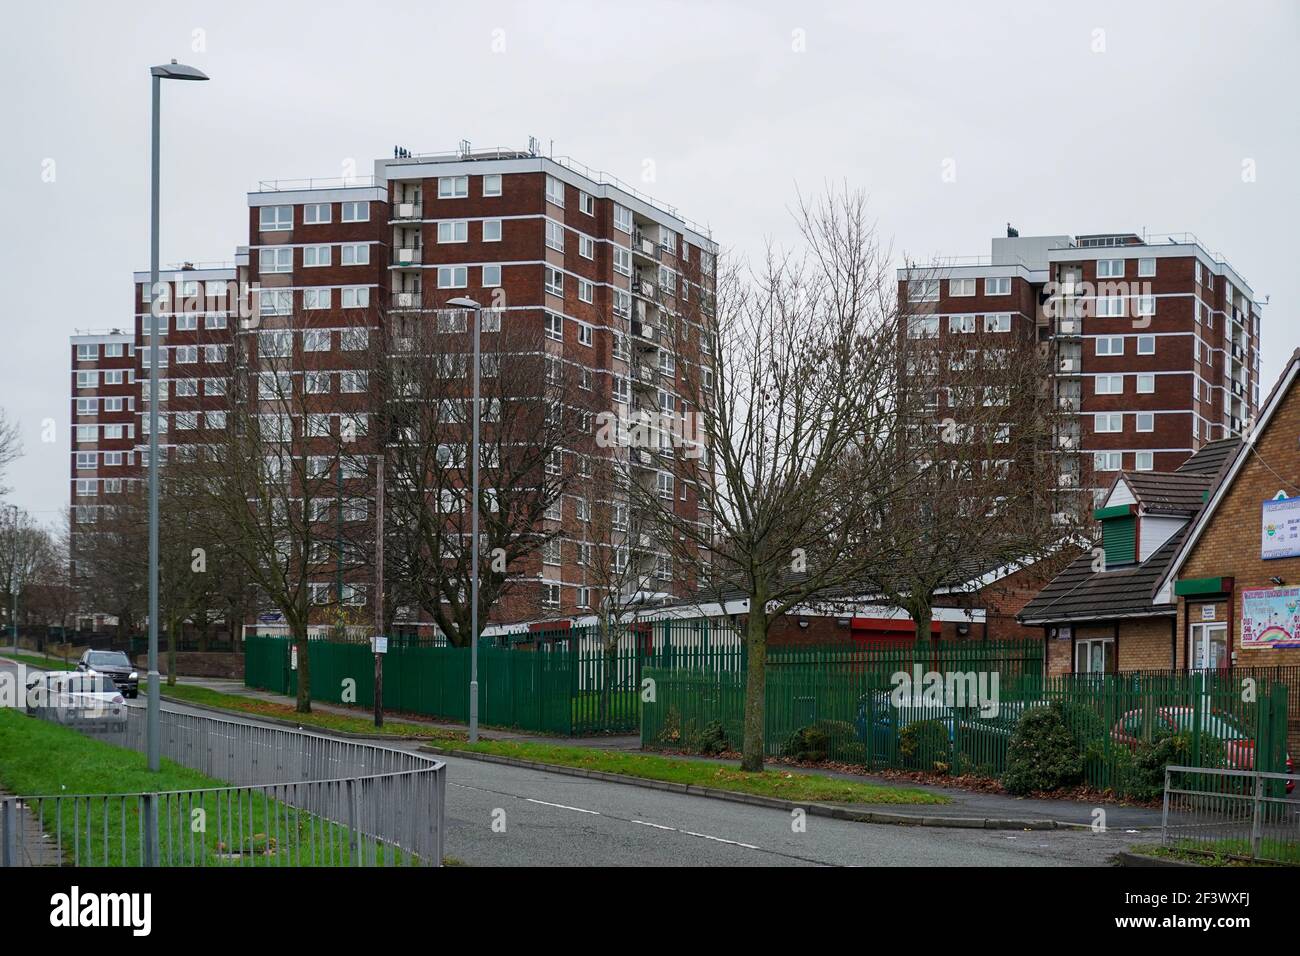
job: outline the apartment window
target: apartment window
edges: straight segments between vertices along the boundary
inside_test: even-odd
[[[198,428],[197,417],[197,413],[191,412],[176,412],[175,417],[176,428],[179,430],[192,430]]]
[[[939,280],[928,280],[910,280],[908,286],[908,299],[912,302],[933,302],[939,300]]]
[[[370,258],[369,253],[370,249],[369,244],[363,243],[356,244],[345,244],[341,246],[341,262],[343,266],[365,265],[369,264]]]
[[[614,246],[613,265],[614,271],[619,274],[630,277],[632,269],[632,257],[630,249],[618,245]]]
[[[661,413],[665,415],[673,415],[676,411],[676,396],[669,392],[662,390],[658,390],[658,403]]]
[[[563,251],[564,247],[564,230],[561,224],[548,220],[545,222],[545,244],[549,247],[558,251]]]
[[[115,467],[123,465],[123,452],[103,452],[103,463],[105,467]]]
[[[615,315],[623,317],[629,317],[631,313],[631,305],[632,299],[630,293],[623,290],[614,289],[612,296],[612,307]]]
[[[304,224],[325,224],[331,222],[331,205],[327,203],[318,203],[316,204],[304,204],[303,209],[303,220]]]
[[[949,317],[949,329],[950,333],[972,333],[975,331],[976,323],[975,317],[970,315],[957,315]]]
[[[908,321],[908,337],[913,339],[934,337],[938,335],[939,321],[938,316],[909,316]]]
[[[484,265],[482,268],[482,286],[485,288],[493,288],[500,287],[501,283],[501,265]]]
[[[198,327],[198,315],[195,313],[183,313],[175,316],[175,331],[196,331]]]
[[[304,310],[317,310],[328,309],[332,307],[332,288],[311,288],[303,290],[302,301]]]
[[[98,481],[95,479],[78,479],[76,482],[76,496],[93,496],[97,495]]]
[[[341,290],[341,308],[365,308],[369,306],[369,287],[346,287]]]
[[[1156,258],[1140,258],[1138,261],[1138,277],[1154,277],[1156,274]]]
[[[497,197],[502,195],[502,174],[485,174],[482,179],[482,196],[487,197]]]
[[[1098,337],[1095,341],[1095,354],[1098,356],[1118,356],[1124,354],[1124,339],[1120,336],[1110,336],[1108,337]]]
[[[594,260],[595,256],[595,244],[593,239],[585,235],[579,235],[579,255],[589,260]]]
[[[95,371],[78,371],[76,380],[78,388],[95,388],[98,382],[99,373]]]
[[[1098,317],[1123,317],[1125,313],[1125,301],[1122,297],[1114,296],[1105,296],[1096,298],[1096,309]]]
[[[989,332],[1000,333],[1010,332],[1011,328],[1011,315],[1006,313],[1001,314],[990,314],[985,316],[985,331]]]
[[[303,261],[304,267],[322,267],[331,265],[332,258],[330,245],[316,245],[303,247]]]
[[[182,378],[174,381],[174,394],[178,397],[194,397],[198,395],[198,379],[188,379]]]
[[[264,206],[260,208],[259,219],[259,230],[265,232],[278,231],[291,231],[293,219],[292,206],[282,205],[280,206]]]
[[[76,455],[76,468],[80,470],[96,469],[98,457],[96,452],[78,452]]]
[[[1005,296],[1010,295],[1011,290],[1009,277],[985,278],[985,296]]]
[[[77,398],[77,415],[94,415],[97,411],[98,399],[92,398]]]
[[[106,412],[121,412],[124,408],[124,399],[120,397],[107,397],[103,399],[103,410]]]
[[[564,277],[562,271],[546,265],[545,270],[545,288],[547,292],[559,296],[563,296],[564,292],[563,286],[564,282]]]
[[[587,215],[594,216],[594,198],[588,193],[584,191],[579,191],[579,207],[581,212]]]
[[[549,175],[546,178],[545,192],[547,201],[561,207],[565,206],[565,188],[563,182],[557,178]]]
[[[586,303],[592,303],[594,299],[594,287],[593,283],[580,277],[577,281],[577,288],[579,300]]]
[[[1123,394],[1123,375],[1098,375],[1095,380],[1095,394],[1099,395],[1108,394]]]
[[[630,347],[628,339],[623,333],[617,331],[613,333],[613,344],[612,353],[614,359],[626,361],[630,360]]]
[[[465,288],[467,284],[467,267],[461,266],[444,266],[438,268],[438,288]]]
[[[1140,316],[1153,316],[1156,312],[1156,300],[1154,296],[1139,296],[1134,299],[1134,305],[1135,315]]]
[[[1140,394],[1150,394],[1155,392],[1155,375],[1149,374],[1138,374],[1136,377],[1136,391]]]
[[[1122,452],[1097,452],[1094,456],[1094,470],[1099,472],[1110,471],[1119,471],[1122,467]]]
[[[259,272],[264,273],[286,273],[292,271],[292,247],[276,247],[274,248],[263,248],[259,250]]]
[[[548,582],[543,582],[542,604],[544,607],[557,608],[560,606],[561,593],[561,587],[558,583]]]
[[[671,500],[674,496],[674,477],[671,473],[661,471],[657,473],[657,492],[659,497]]]
[[[582,323],[578,323],[578,338],[581,345],[589,347],[593,346],[593,339],[594,335],[592,326]]]
[[[304,392],[308,394],[328,394],[330,390],[330,373],[321,371],[309,371],[304,374]]]
[[[362,222],[369,221],[370,218],[369,201],[362,201],[360,202],[345,202],[341,204],[342,213],[341,218],[341,222]]]
[[[104,345],[104,356],[107,358],[122,357],[124,354],[124,346],[120,343]]]
[[[303,332],[303,351],[308,352],[330,351],[330,332],[326,330],[309,330]]]
[[[80,361],[93,360],[97,359],[99,350],[97,345],[77,345],[77,359]]]
[[[261,289],[259,292],[258,307],[261,315],[289,315],[292,310],[292,294],[289,290]]]
[[[1121,278],[1124,274],[1124,259],[1099,259],[1097,262],[1097,274],[1098,278]]]
[[[453,176],[451,177],[439,177],[438,182],[438,199],[445,199],[466,198],[468,194],[468,176]]]
[[[629,234],[633,231],[633,219],[631,210],[615,203],[613,206],[613,222],[614,228],[622,232]]]
[[[545,333],[547,337],[561,342],[563,338],[563,316],[552,312],[545,312]]]
[[[1151,355],[1155,354],[1156,348],[1156,336],[1146,335],[1137,337],[1137,355]]]
[[[1141,432],[1154,432],[1154,414],[1150,412],[1140,412],[1136,414],[1136,431]]]
[[[1123,415],[1119,413],[1105,413],[1095,415],[1095,423],[1094,430],[1098,433],[1118,433],[1123,431]]]
[[[227,318],[225,314],[221,313],[210,313],[205,316],[204,327],[209,330],[220,329],[225,329],[227,326]]]
[[[468,221],[444,221],[438,223],[438,240],[439,244],[454,243],[463,243],[468,241]]]
[[[1135,457],[1135,468],[1139,471],[1149,471],[1153,470],[1153,453],[1149,451],[1137,451]]]
[[[223,345],[206,345],[204,348],[204,359],[206,363],[213,364],[220,363],[225,361],[227,353],[227,346]]]
[[[630,379],[623,376],[613,376],[612,389],[613,402],[627,404],[631,402],[631,388]]]
[[[576,607],[588,610],[591,606],[591,588],[585,586],[577,588],[577,600]],[[584,544],[585,549],[590,547]],[[583,562],[589,565],[590,561]]]
[[[329,437],[331,433],[330,416],[325,414],[310,414],[306,416],[304,429],[305,437],[315,438],[324,437]]]
[[[345,370],[340,373],[340,393],[362,393],[368,390],[368,372],[361,370]]]
[[[953,279],[949,280],[949,296],[962,297],[975,296],[977,289],[977,281],[973,278],[965,278],[961,279]]]
[[[124,438],[125,428],[122,424],[105,424],[103,427],[103,438],[106,440],[117,440]]]
[[[198,346],[178,346],[175,350],[177,363],[182,364],[193,364],[198,362]]]
[[[340,350],[355,351],[363,350],[368,347],[368,328],[348,328],[340,331]]]
[[[204,394],[208,396],[222,396],[226,395],[226,380],[223,378],[209,378],[204,380]]]
[[[258,354],[262,357],[286,357],[292,354],[292,333],[287,331],[263,331],[259,334],[258,343]]]
[[[497,242],[502,240],[502,221],[499,219],[491,219],[482,221],[482,241],[487,242]]]

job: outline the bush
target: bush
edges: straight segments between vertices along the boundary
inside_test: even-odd
[[[920,720],[909,724],[900,731],[898,737],[898,753],[905,766],[943,773],[949,772],[952,747],[947,725],[937,720]]]
[[[1082,775],[1082,760],[1080,748],[1066,722],[1062,705],[1053,704],[1046,707],[1032,708],[1024,713],[1012,734],[1007,753],[1007,768],[1003,776],[1003,784],[1012,794],[1025,794],[1038,791],[1051,791],[1080,782]]]
[[[782,748],[782,756],[801,761],[819,762],[827,759],[829,749],[830,737],[826,729],[818,724],[812,724],[800,728],[792,733]]]
[[[700,753],[711,755],[720,754],[730,749],[728,736],[725,729],[720,721],[714,720],[705,725],[698,738],[697,748]]]
[[[1146,800],[1155,800],[1163,796],[1166,768],[1170,765],[1191,765],[1194,751],[1194,733],[1190,731],[1173,732],[1166,729],[1157,731],[1150,742],[1139,744],[1133,759],[1133,770],[1127,788],[1129,797]],[[1201,732],[1199,765],[1212,768],[1224,766],[1226,753],[1222,740]]]

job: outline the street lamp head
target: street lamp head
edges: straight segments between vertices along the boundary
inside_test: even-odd
[[[450,299],[447,303],[448,306],[457,308],[478,310],[483,307],[476,301],[467,297],[458,297]]]
[[[193,67],[179,63],[174,59],[168,64],[151,67],[151,75],[155,77],[182,80],[202,81],[210,79],[207,75]]]

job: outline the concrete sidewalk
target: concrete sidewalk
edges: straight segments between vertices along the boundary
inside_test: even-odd
[[[35,812],[24,802],[19,803],[17,813],[19,829],[17,867],[32,867],[57,866],[60,862],[57,849],[51,841],[44,833]],[[6,791],[0,789],[0,797],[9,797],[14,796]]]

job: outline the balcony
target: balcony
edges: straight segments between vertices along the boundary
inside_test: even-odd
[[[406,221],[419,220],[423,218],[423,210],[422,203],[416,202],[398,202],[390,205],[390,221]]]
[[[634,254],[658,263],[662,254],[662,247],[651,238],[638,231],[632,244],[632,249]]]
[[[657,388],[659,381],[659,371],[652,366],[642,365],[637,367],[635,376],[633,382],[634,386],[644,388]]]
[[[644,348],[652,348],[657,347],[657,331],[653,326],[644,322],[636,321],[632,321],[632,334],[639,347]]]
[[[1070,375],[1076,375],[1080,373],[1081,369],[1081,362],[1080,358],[1068,357],[1059,360],[1059,370],[1061,374]]]
[[[400,248],[392,250],[392,265],[397,266],[404,266],[417,265],[422,262],[422,248],[411,247],[409,248]]]
[[[1062,318],[1058,320],[1058,334],[1065,336],[1080,336],[1082,323],[1078,318]]]
[[[632,292],[636,295],[653,302],[658,302],[658,291],[656,283],[648,279],[635,278],[632,283]]]
[[[422,306],[422,300],[421,293],[417,290],[411,291],[399,291],[392,293],[391,304],[391,309],[396,310],[419,310]]]

